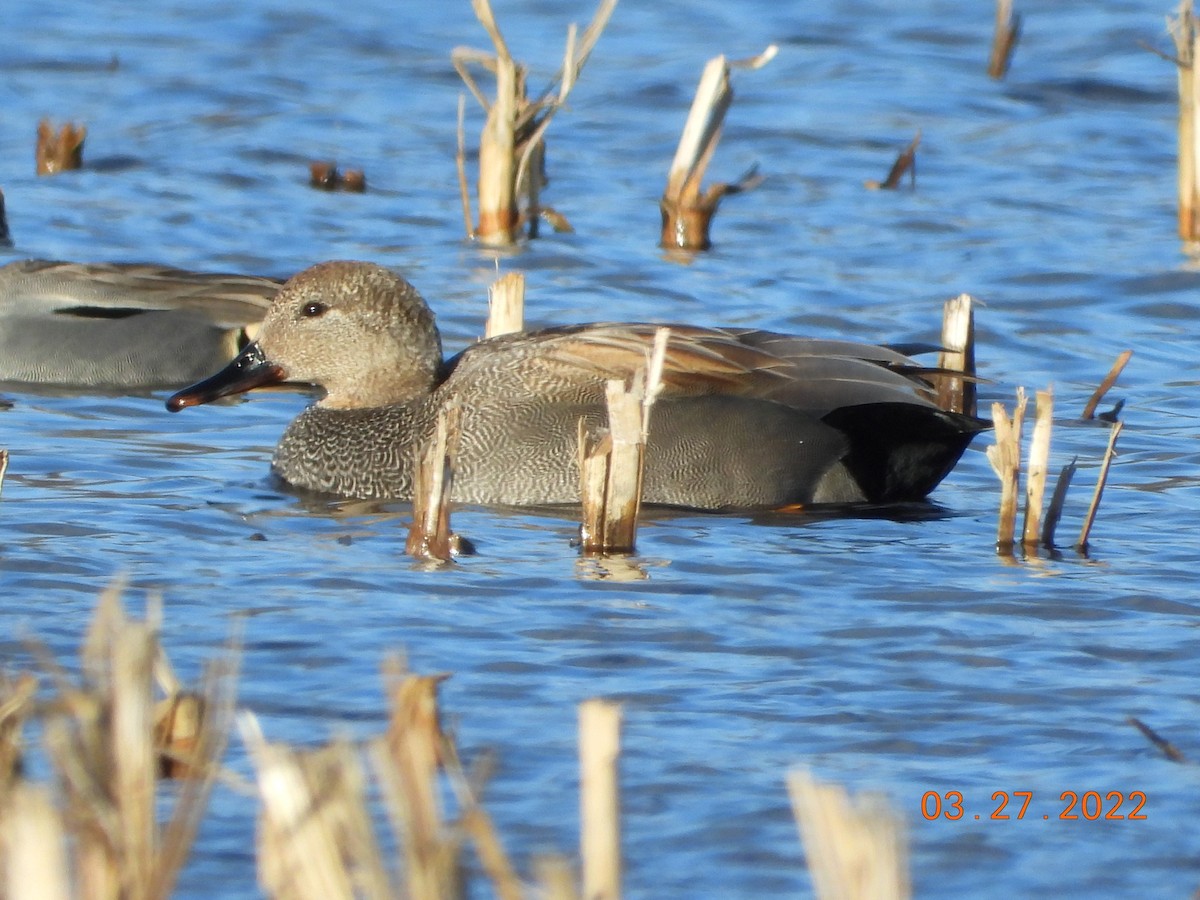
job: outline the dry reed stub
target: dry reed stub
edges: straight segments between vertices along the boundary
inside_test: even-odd
[[[669,249],[702,250],[711,247],[710,232],[712,220],[722,197],[752,188],[762,181],[754,168],[735,183],[716,183],[703,191],[702,183],[709,163],[719,142],[725,117],[733,98],[730,76],[731,66],[762,68],[777,54],[777,47],[772,45],[755,57],[732,64],[722,55],[709,60],[702,73],[668,176],[667,184],[660,202],[662,221],[659,245]]]
[[[0,493],[2,493],[3,486],[9,463],[9,457],[10,455],[8,450],[0,450]]]
[[[580,847],[583,870],[583,896],[592,900],[618,900],[621,895],[622,867],[620,836],[620,807],[619,774],[621,708],[619,704],[597,699],[583,702],[579,708],[579,732],[581,827]]]
[[[1200,72],[1194,64],[1200,56],[1200,34],[1194,14],[1192,0],[1182,0],[1177,17],[1168,19],[1168,26],[1176,51],[1175,60],[1178,90],[1177,157],[1178,232],[1183,241],[1200,241],[1200,134],[1197,129],[1196,104],[1200,97]]]
[[[974,298],[965,293],[946,301],[944,305],[941,344],[937,367],[941,371],[935,380],[937,388],[937,404],[941,409],[972,416],[976,414],[977,402],[974,315]]]
[[[525,67],[514,60],[488,0],[472,0],[473,11],[491,40],[494,52],[459,47],[452,52],[452,62],[466,86],[485,111],[486,120],[480,137],[478,190],[479,220],[473,229],[461,137],[457,159],[468,234],[488,245],[511,245],[519,239],[523,225],[528,225],[530,236],[536,236],[544,177],[544,134],[556,112],[562,108],[616,5],[616,0],[601,0],[589,26],[577,40],[575,25],[570,27],[563,64],[549,87],[534,99],[528,95]],[[472,66],[481,66],[495,78],[495,98],[488,100],[470,70]],[[459,117],[461,134],[463,108],[460,100]]]
[[[37,176],[53,175],[63,171],[80,169],[82,165],[83,148],[87,132],[86,126],[69,123],[64,124],[60,130],[56,131],[49,119],[43,119],[38,123],[35,156]]]
[[[1040,542],[1046,484],[1048,476],[1050,445],[1053,423],[1053,392],[1049,389],[1036,392],[1035,407],[1035,422],[1029,452],[1028,466],[1026,472],[1026,500],[1022,542],[1027,553],[1035,553]]]
[[[525,296],[525,275],[520,272],[510,272],[500,277],[490,286],[488,294],[488,304],[489,312],[484,336],[489,338],[503,334],[516,333],[523,330],[523,312]]]
[[[863,185],[869,189],[876,190],[893,190],[899,187],[905,175],[909,173],[910,181],[910,186],[915,188],[916,170],[916,152],[921,140],[921,132],[919,131],[897,158],[883,181],[867,180]]]
[[[366,189],[366,183],[365,174],[360,170],[348,170],[344,173],[340,172],[335,161],[312,161],[310,165],[310,186],[317,189],[329,191],[341,191],[363,193]]]
[[[579,458],[582,523],[580,532],[581,550],[586,555],[633,552],[641,503],[645,448],[649,432],[651,409],[661,389],[662,372],[670,333],[669,328],[659,328],[644,368],[627,384],[620,380],[610,380],[606,387],[608,426],[604,429],[593,429],[581,418],[579,425]]]
[[[795,770],[788,776],[788,790],[816,895],[821,900],[904,900],[911,896],[907,848],[901,819],[881,796],[868,794],[852,798],[841,785],[819,783],[806,770]]]
[[[1017,400],[1011,419],[1002,403],[997,402],[992,405],[994,444],[986,449],[987,458],[1002,483],[997,531],[997,552],[1003,555],[1012,555],[1014,545],[1021,464],[1021,435],[1027,400],[1024,388],[1017,388]]]
[[[440,412],[435,431],[430,441],[419,451],[414,470],[413,515],[406,543],[406,554],[419,559],[449,563],[463,544],[450,531],[450,500],[457,449],[461,434],[461,408],[456,402],[445,406]]]
[[[1013,11],[1013,0],[997,0],[996,6],[994,35],[987,70],[990,77],[998,80],[1004,78],[1010,66],[1012,56],[1019,39],[1021,27],[1021,16]]]

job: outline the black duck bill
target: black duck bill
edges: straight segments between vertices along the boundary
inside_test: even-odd
[[[287,379],[283,368],[269,360],[256,341],[247,345],[241,353],[223,369],[208,378],[175,393],[166,402],[167,410],[177,412],[188,407],[202,405],[224,397],[245,392],[254,388],[282,383]]]

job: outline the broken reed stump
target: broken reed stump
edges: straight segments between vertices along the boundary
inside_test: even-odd
[[[907,900],[911,895],[907,846],[901,819],[881,795],[867,794],[852,798],[841,785],[817,782],[806,770],[796,770],[788,775],[788,790],[817,900]]]
[[[366,191],[366,181],[364,172],[360,170],[347,170],[343,173],[339,171],[335,161],[312,161],[310,165],[310,186],[321,190],[353,192],[361,193]]]
[[[1168,19],[1168,27],[1176,49],[1175,59],[1179,99],[1178,113],[1177,148],[1178,234],[1184,241],[1200,241],[1200,135],[1197,128],[1196,104],[1200,101],[1200,67],[1194,64],[1200,57],[1200,34],[1194,14],[1192,0],[1182,0],[1177,17]]]
[[[485,338],[523,331],[523,313],[525,289],[525,275],[520,272],[509,272],[497,279],[489,288],[488,297],[489,313],[485,330]]]
[[[146,621],[130,620],[121,604],[119,585],[103,593],[81,650],[81,676],[75,684],[51,661],[45,663],[57,696],[35,703],[33,678],[0,682],[0,733],[9,749],[26,719],[37,718],[54,791],[26,780],[18,769],[6,773],[5,789],[0,790],[0,870],[8,874],[7,898],[100,897],[167,897],[188,857],[217,772],[233,707],[232,679],[221,669],[210,669],[202,692],[204,713],[189,748],[169,750],[186,763],[189,776],[174,790],[172,803],[156,794],[164,749],[155,728],[153,684],[157,660],[165,658],[158,643],[159,608],[152,604]],[[62,883],[73,884],[74,891],[62,891]]]
[[[452,52],[452,63],[469,90],[485,111],[486,118],[480,139],[478,193],[479,220],[472,230],[465,170],[465,154],[461,147],[458,151],[460,187],[463,192],[468,235],[488,245],[507,246],[518,241],[523,224],[528,224],[530,238],[535,236],[540,213],[540,194],[544,183],[544,135],[555,113],[562,108],[616,5],[616,0],[601,0],[589,26],[577,41],[575,25],[570,27],[563,64],[550,86],[537,99],[528,97],[525,67],[513,59],[488,0],[471,0],[475,14],[491,40],[494,53],[459,47]],[[487,99],[468,67],[480,65],[494,76],[496,84],[495,100]],[[523,196],[527,204],[523,212],[519,205]],[[459,126],[462,122],[462,104],[460,100]]]
[[[434,433],[429,441],[420,449],[414,462],[413,515],[406,543],[406,553],[416,558],[429,561],[450,562],[459,548],[458,538],[450,532],[450,499],[456,454],[461,433],[461,406],[455,402],[445,406],[440,413]]]
[[[579,706],[579,737],[581,826],[580,847],[583,870],[583,896],[593,900],[619,900],[621,895],[622,865],[620,841],[620,805],[618,764],[620,753],[621,708],[619,704],[593,698]]]
[[[997,530],[997,552],[1003,555],[1011,555],[1013,551],[1020,477],[1021,435],[1027,400],[1024,388],[1018,388],[1016,405],[1011,419],[1002,403],[996,402],[992,404],[992,414],[995,443],[986,449],[986,455],[1001,482],[1001,493],[1000,508]]]
[[[42,119],[38,124],[35,156],[36,164],[36,174],[40,176],[51,175],[68,170],[81,169],[83,148],[87,130],[85,125],[64,124],[56,133],[49,119]]]
[[[767,64],[777,53],[777,45],[770,45],[757,57],[731,64],[723,55],[711,59],[705,66],[669,172],[666,188],[660,202],[662,221],[659,244],[668,249],[703,250],[711,247],[710,232],[711,222],[722,197],[755,187],[762,180],[754,168],[735,183],[717,183],[702,191],[702,182],[721,135],[724,119],[733,99],[730,77],[731,65],[755,69]]]
[[[0,493],[2,493],[3,486],[8,467],[10,454],[8,450],[0,450]]]
[[[937,366],[942,372],[936,377],[937,393],[936,404],[943,410],[974,416],[977,410],[975,377],[976,373],[973,297],[965,293],[944,303],[941,345]],[[962,373],[961,377],[950,373]]]
[[[581,484],[582,525],[580,531],[581,551],[586,555],[633,552],[641,503],[645,447],[649,431],[650,412],[660,390],[662,370],[669,336],[669,328],[659,328],[644,370],[637,371],[628,383],[616,378],[606,384],[608,428],[593,428],[582,418],[579,423],[579,464]]]
[[[990,77],[997,80],[1003,79],[1008,71],[1012,56],[1020,36],[1021,16],[1012,10],[1012,0],[996,0],[995,29],[987,72]]]
[[[1027,553],[1035,553],[1042,534],[1041,530],[1045,492],[1048,474],[1051,433],[1053,425],[1053,390],[1036,391],[1035,408],[1035,422],[1030,445],[1026,481],[1026,501],[1022,540]]]
[[[910,186],[915,187],[916,170],[915,159],[916,152],[921,140],[921,133],[919,129],[914,138],[897,157],[884,181],[867,180],[864,184],[868,189],[876,190],[883,189],[890,190],[898,188],[906,172],[910,175]]]

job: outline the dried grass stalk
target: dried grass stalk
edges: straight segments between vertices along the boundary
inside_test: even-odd
[[[723,55],[710,60],[705,66],[669,172],[666,188],[660,202],[662,221],[660,243],[663,247],[690,250],[702,250],[711,247],[710,232],[711,221],[722,197],[751,188],[761,182],[756,170],[752,170],[735,183],[717,183],[702,191],[703,178],[720,139],[724,120],[733,98],[730,80],[730,64]],[[750,68],[759,68],[775,57],[778,48],[771,44],[763,53],[740,64]]]
[[[455,460],[461,432],[461,407],[455,402],[444,407],[440,413],[434,435],[418,456],[414,478],[413,517],[406,544],[406,553],[419,559],[450,563],[455,547],[455,541],[450,529],[450,500]]]
[[[373,757],[389,817],[403,844],[407,895],[414,900],[463,897],[465,891],[459,864],[461,837],[446,828],[438,788],[437,776],[445,742],[439,719],[437,689],[443,677],[404,675],[390,687],[392,713],[385,741],[377,745]]]
[[[965,293],[946,301],[944,307],[941,343],[943,349],[939,355],[938,368],[947,372],[963,373],[964,377],[948,374],[940,375],[937,379],[937,405],[943,409],[972,416],[976,414],[976,386],[974,378],[976,373],[973,298]]]
[[[1062,514],[1067,494],[1077,468],[1077,461],[1072,459],[1072,462],[1063,467],[1056,482],[1054,491],[1049,505],[1046,512],[1041,538],[1042,545],[1048,548],[1054,548],[1056,530]]]
[[[0,869],[4,875],[4,897],[8,900],[69,900],[74,896],[70,884],[64,822],[47,787],[26,783],[16,785],[0,807]]]
[[[1097,407],[1109,390],[1113,387],[1134,353],[1132,350],[1124,350],[1118,357],[1113,366],[1089,399],[1081,415],[1084,420],[1090,420],[1094,418]]]
[[[797,770],[788,776],[788,788],[817,898],[821,900],[903,900],[911,896],[906,847],[901,820],[882,797],[867,794],[852,799],[840,785],[818,783],[807,771]]]
[[[336,743],[307,755],[265,740],[256,719],[248,713],[239,718],[242,735],[254,763],[261,802],[258,847],[260,881],[265,891],[276,900],[352,900],[356,897],[355,864],[371,853],[349,839],[351,831],[347,826],[356,817],[354,807],[362,808],[361,779],[356,784],[351,774],[357,772],[357,760],[350,746]],[[365,894],[371,897],[388,896],[377,891]]]
[[[1026,502],[1022,541],[1027,550],[1036,547],[1040,537],[1045,491],[1048,474],[1050,445],[1053,422],[1053,392],[1049,389],[1036,392],[1035,423],[1029,450],[1026,484]]]
[[[571,864],[565,857],[556,854],[537,857],[534,862],[535,879],[542,893],[543,900],[580,900]]]
[[[1017,503],[1020,474],[1020,452],[1021,434],[1027,399],[1024,388],[1018,388],[1016,405],[1011,420],[1002,403],[993,403],[992,410],[995,443],[987,448],[987,458],[1001,481],[1001,495],[997,534],[997,551],[1003,555],[1011,555],[1014,543]]]
[[[478,193],[479,219],[472,236],[489,245],[510,245],[518,240],[522,224],[527,222],[534,237],[539,214],[540,191],[544,184],[544,135],[554,114],[563,106],[616,5],[616,0],[602,0],[588,28],[577,41],[574,25],[569,31],[563,65],[551,84],[537,99],[528,98],[525,68],[513,59],[488,0],[471,0],[475,14],[491,40],[494,53],[458,47],[452,53],[453,64],[469,90],[487,113],[480,140]],[[470,71],[471,65],[483,66],[496,80],[495,98],[489,102]],[[465,194],[465,165],[460,166],[460,184]],[[527,208],[522,216],[519,200],[524,193]]]
[[[49,119],[43,119],[38,124],[35,156],[37,176],[52,175],[64,171],[81,169],[83,148],[87,132],[86,126],[67,123],[56,133]]]
[[[519,332],[523,330],[523,310],[525,294],[525,275],[520,272],[510,272],[497,279],[489,289],[489,313],[484,336],[488,338],[503,334]]]
[[[876,190],[882,189],[889,190],[898,188],[906,173],[910,174],[910,185],[915,186],[916,169],[915,162],[916,151],[920,144],[921,134],[919,130],[914,138],[897,157],[884,181],[867,180],[864,185],[869,189]]]
[[[996,8],[994,37],[987,71],[991,78],[999,80],[1004,78],[1009,68],[1012,55],[1019,40],[1021,21],[1020,15],[1013,12],[1011,0],[997,0]]]
[[[619,704],[594,699],[583,702],[579,708],[579,743],[581,774],[581,853],[583,869],[583,896],[592,900],[617,900],[621,895],[622,866],[620,840],[620,802],[618,772],[620,748],[621,709]]]
[[[1179,100],[1177,139],[1178,165],[1177,181],[1178,201],[1178,229],[1180,237],[1187,241],[1200,240],[1200,184],[1197,179],[1200,168],[1200,136],[1197,132],[1197,105],[1200,101],[1200,90],[1197,85],[1200,75],[1194,62],[1200,58],[1200,30],[1193,12],[1192,0],[1183,0],[1180,5],[1178,16],[1168,20],[1168,26],[1175,46]]]
[[[1113,424],[1105,454],[1101,466],[1092,500],[1085,518],[1076,547],[1083,553],[1087,549],[1091,531],[1096,517],[1112,461],[1115,456],[1115,449],[1118,437],[1123,427],[1123,423],[1119,421]]]
[[[23,740],[22,731],[24,722],[31,714],[37,687],[36,679],[29,675],[24,675],[12,680],[5,673],[0,673],[0,806],[4,803],[6,796],[21,774],[23,765]]]

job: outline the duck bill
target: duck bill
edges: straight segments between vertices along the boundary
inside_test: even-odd
[[[269,361],[257,342],[252,342],[231,362],[223,369],[210,377],[175,393],[166,402],[167,410],[177,412],[187,407],[205,404],[223,397],[245,392],[257,387],[282,383],[286,377],[282,367]]]

